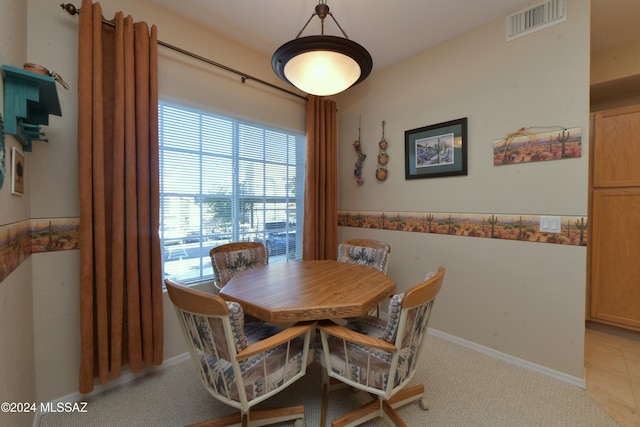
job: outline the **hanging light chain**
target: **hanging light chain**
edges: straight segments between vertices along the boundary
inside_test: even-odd
[[[329,12],[329,14],[336,24],[342,33],[345,38],[347,39],[349,38],[345,31],[343,29],[335,18],[331,12]]]
[[[318,4],[315,8],[314,12],[296,36],[295,38],[298,39],[302,34],[308,25],[314,17],[314,16],[318,16],[321,22],[321,35],[324,35],[324,22],[327,15],[331,17],[345,38],[350,39],[339,23],[330,11],[329,7],[326,3],[326,0],[320,0]]]
[[[309,19],[300,31],[295,38],[298,39],[301,35],[303,31],[304,31],[310,22],[316,14],[314,12]]]

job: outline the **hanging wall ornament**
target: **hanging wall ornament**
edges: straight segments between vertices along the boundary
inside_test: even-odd
[[[360,139],[361,121],[361,116],[359,119],[358,140],[354,141],[353,145],[355,150],[357,154],[357,159],[355,165],[354,175],[356,178],[357,185],[361,185],[365,182],[362,176],[362,169],[363,163],[366,158],[366,156],[362,151],[361,143]]]
[[[382,138],[379,143],[379,148],[380,148],[378,156],[378,167],[376,171],[376,179],[380,181],[385,181],[388,173],[386,168],[389,158],[388,154],[386,152],[387,146],[388,148],[388,143],[385,138],[385,120],[382,123]]]

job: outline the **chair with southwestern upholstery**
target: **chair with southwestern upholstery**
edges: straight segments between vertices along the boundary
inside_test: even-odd
[[[348,239],[339,244],[338,249],[338,261],[356,264],[373,266],[380,271],[386,274],[390,250],[390,245],[384,242],[370,239]]]
[[[295,427],[304,427],[304,405],[281,408],[250,410],[253,406],[275,395],[306,374],[307,367],[313,358],[309,349],[311,332],[315,330],[315,322],[299,323],[283,330],[264,323],[244,323],[243,310],[238,303],[225,301],[217,295],[196,290],[166,279],[165,283],[187,341],[193,361],[205,387],[216,399],[239,410],[233,415],[200,423],[194,426],[259,426],[278,423],[295,419]]]
[[[263,244],[259,242],[234,242],[215,247],[210,250],[210,255],[212,264],[214,279],[214,284],[220,291],[235,273],[260,266],[267,265],[269,256],[267,250]]]
[[[338,261],[355,264],[371,266],[386,274],[387,270],[389,256],[391,248],[387,243],[371,239],[348,239],[339,244],[338,249]],[[369,314],[376,314],[379,318],[380,312],[380,306],[371,309]]]
[[[446,269],[441,266],[436,273],[430,273],[424,281],[402,294],[394,295],[390,300],[388,322],[373,316],[364,316],[352,319],[344,326],[328,321],[321,322],[318,326],[321,336],[323,360],[328,377],[338,380],[354,388],[376,396],[373,400],[356,410],[332,421],[332,427],[354,426],[377,417],[384,417],[394,425],[401,426],[406,425],[394,409],[418,399],[422,410],[428,409],[428,404],[424,396],[424,384],[405,388],[415,373],[435,297],[441,289]],[[320,425],[324,425],[328,400],[329,382],[326,378],[323,385],[323,393]]]

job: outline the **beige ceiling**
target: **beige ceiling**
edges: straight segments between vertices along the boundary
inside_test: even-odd
[[[496,19],[535,5],[544,0],[326,0],[332,13],[350,38],[366,47],[374,59],[374,71],[391,65],[437,44]],[[296,37],[313,12],[318,0],[148,0],[152,3],[184,16],[230,38],[270,56],[282,44]],[[640,38],[640,0],[592,0],[592,31],[591,38],[592,50],[602,49],[622,42]],[[302,35],[320,34],[319,19],[314,18]],[[325,34],[341,35],[334,22],[326,22]],[[569,4],[568,19],[571,13]]]
[[[374,60],[374,71],[391,65],[437,44],[482,25],[498,17],[505,17],[539,2],[527,0],[327,0],[331,12],[350,39],[359,43],[369,50]],[[269,56],[282,44],[296,37],[313,12],[319,0],[268,0],[264,1],[248,0],[149,0],[153,3],[173,11]],[[320,35],[320,21],[315,17],[302,35]],[[327,17],[324,34],[341,35],[336,25]]]

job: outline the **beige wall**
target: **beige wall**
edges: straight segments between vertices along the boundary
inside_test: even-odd
[[[36,398],[36,391],[34,361],[34,342],[31,259],[28,259],[6,279],[0,283],[0,402],[34,402]],[[27,4],[21,0],[7,0],[0,3],[0,27],[3,31],[3,40],[0,44],[0,63],[21,66],[26,60],[27,34],[26,30],[27,16]],[[11,147],[21,147],[13,136],[5,135],[5,146],[6,154],[5,165],[7,174],[0,192],[0,224],[18,223],[30,217],[29,207],[30,197],[28,192],[22,197],[10,194],[11,183],[9,174],[11,170],[10,160]],[[20,414],[0,412],[0,425],[13,426],[31,426],[34,413],[29,412]],[[0,87],[0,109],[4,120],[4,91]],[[28,190],[30,186],[30,165],[27,165],[25,186]]]
[[[590,80],[591,84],[597,84],[614,80],[621,79],[640,74],[640,40],[632,40],[604,49],[591,52],[591,73]]]
[[[614,46],[591,52],[591,67],[590,71],[591,95],[591,112],[631,105],[640,104],[640,39],[625,42]]]
[[[589,7],[584,1],[568,1],[568,21],[506,43],[503,18],[371,76],[366,82],[339,96],[339,209],[353,211],[404,211],[562,215],[587,215],[589,95]],[[448,270],[443,290],[436,304],[432,328],[577,379],[583,379],[583,337],[584,329],[586,248],[555,245],[340,227],[340,239],[358,236],[378,238],[390,242],[392,249],[388,273],[397,280],[401,290],[419,282],[426,272],[444,264]],[[404,177],[404,131],[468,116],[468,176],[406,181]],[[492,162],[492,142],[521,127],[552,126],[583,127],[583,158],[576,159],[495,167]],[[389,144],[389,178],[381,184],[374,176],[383,120],[386,124],[385,137]],[[352,143],[358,136],[358,116],[362,117],[361,141],[364,153],[368,155],[363,168],[365,184],[358,188],[353,177],[355,157]]]

